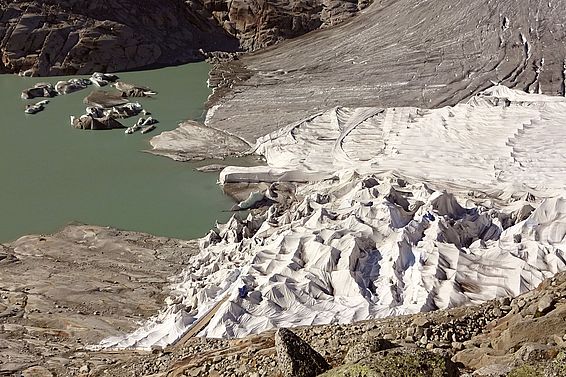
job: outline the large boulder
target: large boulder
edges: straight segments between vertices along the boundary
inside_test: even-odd
[[[125,128],[122,124],[113,118],[108,116],[97,118],[90,115],[83,115],[79,117],[72,117],[71,121],[71,125],[75,128],[79,129],[92,130],[106,130],[120,128]]]
[[[330,366],[322,356],[317,352],[307,343],[290,330],[285,328],[280,328],[275,335],[275,346],[277,354],[277,361],[279,370],[284,377],[314,377],[330,369]]]

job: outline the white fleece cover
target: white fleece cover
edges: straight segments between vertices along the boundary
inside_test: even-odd
[[[482,190],[497,188],[512,192],[525,189],[560,194],[564,188],[566,160],[566,129],[565,125],[566,98],[527,93],[496,85],[473,97],[466,103],[438,109],[398,108],[335,108],[315,115],[260,138],[256,144],[255,152],[266,157],[267,166],[247,167],[228,167],[221,174],[221,182],[287,181],[306,182],[331,177],[339,170],[348,169],[371,173],[391,171],[428,182],[454,184]]]
[[[213,318],[199,335],[213,337],[240,337],[272,328],[316,324],[339,323],[452,307],[517,294],[535,288],[542,280],[566,269],[566,126],[566,99],[525,93],[495,85],[464,104],[433,110],[410,108],[333,109],[287,127],[258,141],[257,152],[266,156],[268,167],[228,168],[221,174],[224,182],[268,180],[314,181],[300,185],[290,206],[273,205],[265,215],[240,220],[233,218],[201,240],[201,250],[174,285],[165,309],[132,334],[106,339],[99,347],[140,348],[171,344],[212,308],[216,309]]]

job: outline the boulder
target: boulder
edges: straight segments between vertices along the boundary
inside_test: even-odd
[[[34,87],[23,90],[21,94],[21,99],[31,99],[39,97],[53,97],[58,94],[52,84],[47,83],[36,83]]]
[[[330,369],[330,366],[322,356],[317,352],[307,343],[290,330],[285,328],[280,328],[275,335],[275,346],[277,354],[277,362],[279,370],[284,377],[314,377]]]
[[[100,118],[96,118],[90,115],[83,115],[79,117],[71,117],[71,125],[75,128],[79,129],[92,130],[106,130],[120,128],[125,128],[122,124],[113,118],[108,116]]]
[[[473,372],[472,376],[477,377],[504,377],[508,375],[512,368],[506,365],[502,364],[493,364],[480,368]]]
[[[47,368],[40,366],[33,366],[22,371],[21,376],[24,377],[52,377],[53,375]]]
[[[98,90],[93,90],[88,96],[84,98],[83,103],[90,106],[94,107],[109,108],[126,104],[128,102],[127,98],[122,97],[120,94],[113,92]]]
[[[537,305],[537,313],[540,315],[544,315],[553,310],[555,305],[555,297],[551,294],[545,294],[539,301]]]

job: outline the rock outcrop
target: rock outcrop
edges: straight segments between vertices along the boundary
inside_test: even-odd
[[[243,153],[249,149],[249,145],[240,139],[223,132],[215,130],[212,128],[203,126],[196,122],[192,121],[187,121],[180,124],[178,128],[170,131],[165,131],[154,137],[150,141],[152,148],[149,152],[154,154],[168,157],[178,161],[201,160],[205,158],[210,159],[221,159],[231,155]]]
[[[178,64],[202,59],[204,55],[198,50],[233,50],[237,48],[237,41],[212,22],[193,10],[180,0],[151,0],[141,3],[134,0],[113,1],[109,0],[66,0],[62,1],[48,0],[44,1],[0,1],[0,72],[12,72],[38,76],[84,74],[96,71],[110,72]]]
[[[253,51],[274,44],[282,40],[296,37],[320,28],[324,28],[341,23],[354,15],[369,4],[370,0],[278,0],[274,1],[258,0],[192,0],[188,2],[191,9],[200,5],[228,32],[239,39],[242,50]]]
[[[26,236],[6,245],[0,244],[0,376],[22,376],[78,375],[79,368],[89,364],[91,370],[112,364],[108,355],[75,362],[73,353],[110,335],[138,326],[139,319],[154,314],[161,305],[163,299],[168,293],[168,277],[180,270],[188,257],[198,249],[197,241],[185,241],[93,226],[69,225],[55,235],[40,235]],[[112,376],[125,375],[119,372],[108,375]]]
[[[337,24],[349,18],[367,5],[368,0],[336,0],[288,1],[242,0],[235,1],[221,0],[151,0],[141,3],[134,0],[113,1],[109,0],[20,1],[12,2],[2,0],[0,4],[0,73],[10,72],[36,76],[86,74],[96,71],[111,72],[179,64],[204,59],[207,52],[216,51],[234,52],[240,48],[251,51],[273,44],[281,40],[298,36],[313,30]]]

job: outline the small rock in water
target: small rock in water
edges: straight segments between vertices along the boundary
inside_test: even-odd
[[[26,106],[25,113],[28,114],[35,114],[44,110],[44,101],[42,101],[35,104],[31,104]]]
[[[121,94],[126,97],[147,97],[158,94],[149,88],[141,86],[134,85],[119,81],[112,85],[116,88],[123,93]]]
[[[96,73],[93,73],[89,80],[94,84],[100,87],[108,85],[111,82],[113,82],[119,79],[119,77],[115,75],[111,74],[107,74],[98,72],[94,72]]]
[[[201,172],[214,172],[223,170],[226,166],[227,165],[219,164],[209,164],[211,165],[206,165],[195,169],[198,171]]]
[[[71,116],[71,126],[75,128],[81,129],[96,130],[101,130],[119,128],[125,128],[122,124],[111,117],[94,118],[93,116],[89,115],[83,115],[79,117]]]
[[[69,94],[84,89],[90,84],[90,80],[80,79],[71,79],[67,81],[58,81],[55,86],[55,89],[58,94],[61,95]]]
[[[38,97],[53,97],[57,95],[56,91],[52,84],[48,83],[36,83],[33,88],[26,89],[22,91],[21,96],[22,99],[32,99]]]
[[[150,116],[143,122],[143,126],[147,126],[159,123],[157,120]]]

